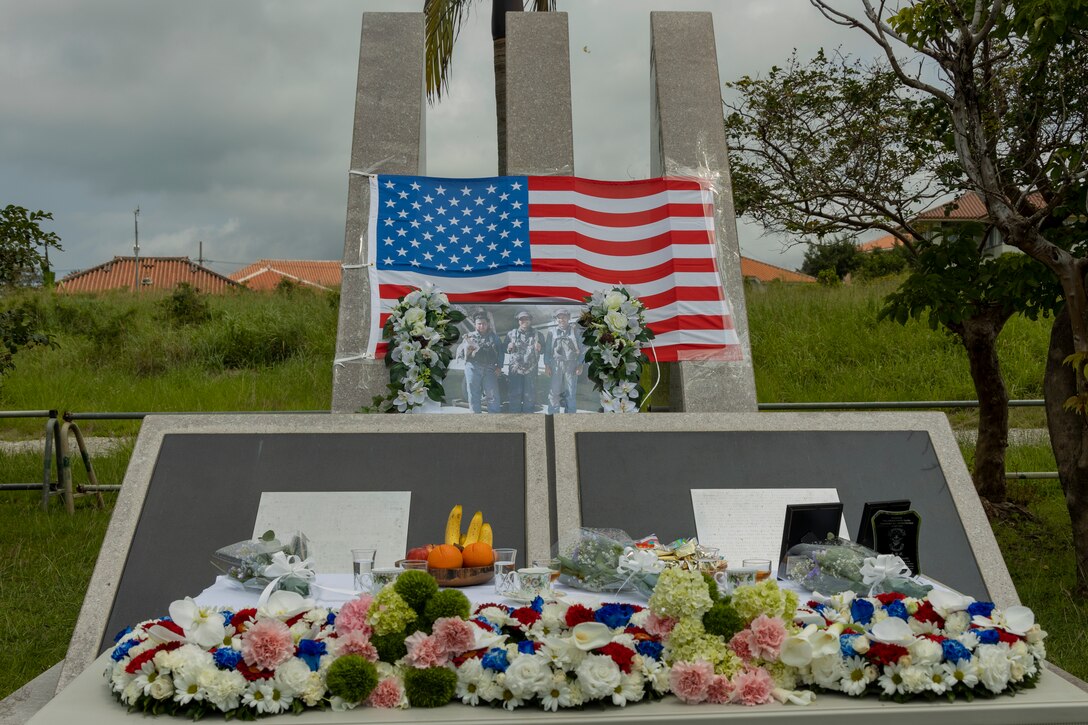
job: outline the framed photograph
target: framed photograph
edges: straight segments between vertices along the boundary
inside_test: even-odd
[[[778,577],[785,579],[786,555],[790,548],[800,543],[815,543],[826,540],[828,536],[839,536],[843,507],[842,502],[828,502],[824,503],[790,504],[786,508],[780,552]]]
[[[578,303],[519,303],[454,305],[467,316],[461,327],[461,337],[445,379],[446,402],[440,412],[487,413],[574,413],[599,411],[600,398],[589,380],[581,328],[576,324],[584,308]]]
[[[855,538],[855,542],[870,549],[874,549],[873,515],[879,511],[888,511],[901,512],[910,510],[911,506],[910,500],[893,500],[889,501],[866,502],[863,507],[862,514]]]

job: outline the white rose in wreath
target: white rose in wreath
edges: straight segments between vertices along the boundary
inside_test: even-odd
[[[605,316],[604,320],[609,329],[615,333],[622,333],[627,329],[628,319],[623,313],[616,310],[608,312]]]
[[[405,326],[415,329],[424,327],[426,318],[426,313],[424,309],[417,307],[413,307],[405,312],[404,317]]]
[[[625,295],[617,291],[609,291],[604,298],[604,304],[605,308],[611,311],[619,310],[622,304],[628,300]]]
[[[599,655],[590,655],[576,668],[577,680],[586,696],[594,699],[610,696],[621,682],[622,676],[618,666],[610,657]]]

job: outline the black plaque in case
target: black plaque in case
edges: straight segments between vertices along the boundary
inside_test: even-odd
[[[917,511],[909,510],[907,511],[877,511],[872,518],[872,525],[874,536],[874,548],[878,553],[898,555],[911,570],[912,575],[922,574],[919,559],[919,544],[921,517]]]
[[[900,512],[911,510],[911,500],[893,500],[891,501],[871,501],[864,504],[862,514],[855,541],[860,545],[872,549],[874,548],[874,541],[872,523],[872,517],[877,511]]]
[[[830,536],[835,537],[839,535],[844,505],[840,502],[829,502],[825,503],[799,504],[787,504],[779,561],[778,576],[785,579],[786,555],[790,548],[800,543],[815,543],[826,540]]]

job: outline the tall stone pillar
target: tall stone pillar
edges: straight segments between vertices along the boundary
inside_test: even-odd
[[[670,406],[673,411],[702,412],[725,411],[755,411],[757,406],[737,231],[724,126],[712,15],[706,12],[652,12],[651,17],[651,134],[651,176],[698,173],[709,175],[715,183],[715,221],[719,268],[733,313],[734,324],[745,355],[742,361],[686,361],[673,365],[670,392]]]
[[[507,14],[506,65],[507,174],[512,175],[530,174],[541,175],[573,175],[574,166],[568,26],[566,13],[540,12],[514,12]]]
[[[367,359],[363,355],[368,345],[372,299],[369,279],[365,265],[367,258],[367,230],[369,218],[369,180],[358,172],[405,174],[422,174],[425,163],[425,27],[423,13],[363,13],[348,194],[340,310],[333,376],[332,412],[353,412],[371,403],[373,396],[385,393],[389,376],[382,360]]]

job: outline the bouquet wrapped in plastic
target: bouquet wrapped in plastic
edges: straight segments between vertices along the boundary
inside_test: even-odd
[[[316,576],[308,561],[309,543],[304,533],[295,531],[282,542],[273,531],[269,530],[259,538],[237,542],[219,549],[212,555],[211,562],[220,572],[239,582],[247,588],[265,589],[274,584],[272,590],[291,591],[307,597],[310,593],[310,584]]]
[[[825,541],[799,544],[790,548],[786,555],[785,578],[811,591],[831,595],[850,590],[862,596],[896,592],[912,597],[922,598],[932,587],[913,578],[909,569],[899,557],[878,554],[873,550],[845,539],[832,537]]]

